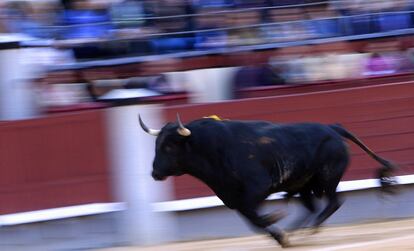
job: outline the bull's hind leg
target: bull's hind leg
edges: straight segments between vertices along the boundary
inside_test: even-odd
[[[342,204],[342,203],[339,198],[338,195],[335,190],[334,190],[327,193],[328,201],[328,203],[326,207],[317,217],[313,225],[313,226],[316,229],[334,213],[339,209]]]
[[[301,192],[300,191],[300,195],[299,199],[302,204],[306,209],[306,212],[305,212],[293,221],[290,225],[286,230],[291,232],[299,229],[306,226],[311,220],[316,211],[316,208],[314,198],[310,190],[309,191],[308,189]]]
[[[337,187],[345,169],[348,163],[346,159],[342,161],[338,161],[335,165],[329,166],[327,165],[331,172],[327,171],[324,178],[320,183],[325,195],[326,195],[328,202],[326,207],[322,211],[316,218],[312,226],[316,229],[334,213],[339,209],[342,203],[336,190]],[[335,171],[334,173],[331,171]]]
[[[320,165],[321,167],[318,173],[314,176],[318,190],[326,196],[328,201],[327,206],[318,215],[312,225],[316,229],[334,213],[339,209],[342,204],[337,194],[336,189],[345,171],[349,161],[349,157],[347,149],[341,141],[332,140],[325,143],[324,146],[319,153]]]

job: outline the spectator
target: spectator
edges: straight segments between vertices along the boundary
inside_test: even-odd
[[[384,56],[377,52],[374,52],[368,59],[366,63],[364,75],[368,76],[379,75],[390,74],[395,72],[395,68],[393,67],[393,63],[391,58],[387,56]]]
[[[283,85],[285,84],[285,80],[281,76],[278,69],[272,69],[270,65],[266,64],[260,64],[256,65],[250,65],[241,67],[236,73],[234,78],[234,82],[236,87],[236,89],[250,87],[260,86]]]
[[[136,28],[140,27],[144,24],[145,20],[143,19],[146,15],[143,1],[135,0],[125,0],[111,4],[109,11],[112,21],[115,22],[116,27],[121,29],[124,28]]]
[[[378,14],[377,18],[380,31],[390,31],[394,30],[412,28],[412,18],[410,12],[405,12],[409,10],[408,3],[405,1],[388,1],[392,4],[385,7],[381,9],[382,13]]]
[[[186,32],[193,30],[193,21],[191,17],[185,16],[193,13],[193,9],[190,3],[186,0],[158,0],[154,6],[153,4],[153,15],[160,18],[154,20],[153,24],[160,33],[165,33],[157,38],[151,40],[155,52],[160,53],[188,50],[193,48],[194,40],[194,35]],[[176,34],[169,34],[171,33],[178,33]]]
[[[321,5],[317,5],[319,6],[314,6],[306,8],[306,14],[310,20],[306,22],[316,38],[323,38],[336,36],[341,35],[340,28],[340,19],[336,18],[336,13],[333,11],[328,9],[327,6]]]
[[[198,14],[203,14],[196,18],[196,30],[205,30],[214,29],[211,31],[197,32],[195,35],[195,43],[194,47],[197,49],[205,49],[210,48],[225,47],[227,44],[227,30],[220,30],[220,28],[224,28],[223,24],[225,23],[225,14],[208,14],[226,10],[221,8],[203,8],[198,10]]]
[[[110,5],[109,10],[110,15],[116,29],[114,33],[117,38],[123,39],[123,41],[117,41],[117,50],[119,54],[136,55],[145,55],[152,52],[151,45],[147,39],[147,34],[157,33],[148,23],[148,18],[150,14],[147,7],[146,2],[139,0],[123,0],[123,1],[114,3]]]
[[[45,33],[41,32],[44,25],[39,22],[39,20],[36,20],[34,16],[35,13],[34,6],[30,3],[26,1],[12,1],[5,4],[4,8],[5,16],[4,27],[7,32],[12,33],[18,33],[27,35],[33,37],[38,38],[47,37]]]
[[[8,32],[7,25],[8,16],[7,15],[7,10],[6,8],[7,4],[3,2],[0,2],[0,33],[6,33]]]
[[[267,62],[260,62],[260,59],[254,57],[254,53],[246,53],[241,55],[241,58],[239,58],[240,63],[245,63],[245,65],[239,68],[236,72],[233,79],[233,86],[235,93],[236,91],[244,88],[261,86],[284,85],[285,81],[282,75],[281,69],[277,65],[273,66]],[[237,97],[237,93],[235,96]]]
[[[409,52],[407,51],[401,50],[400,49],[387,53],[388,55],[392,60],[394,64],[395,71],[398,73],[402,73],[409,72],[413,71],[413,64],[410,59]]]
[[[406,52],[407,57],[412,64],[414,64],[414,48],[408,48],[407,47]]]
[[[73,49],[75,57],[79,59],[101,58],[108,57],[113,55],[113,51],[104,44],[98,44],[98,42],[102,42],[106,39],[110,37],[112,28],[111,21],[106,9],[101,5],[95,3],[89,0],[73,0],[63,2],[65,8],[61,14],[60,23],[65,26],[60,33],[60,38],[69,42],[74,41],[75,44]]]
[[[193,0],[192,3],[192,4],[196,9],[207,8],[221,8],[232,7],[234,4],[234,0]]]
[[[355,0],[342,1],[334,0],[330,0],[329,3],[330,8],[333,10],[334,10],[341,14],[339,15],[346,16],[351,15],[351,11],[352,11]]]
[[[348,55],[350,53],[347,51],[340,51],[336,52],[332,52],[326,53],[324,55],[324,63],[322,67],[320,67],[324,74],[325,79],[328,80],[337,80],[351,78],[353,74],[348,74],[348,65],[346,65],[342,59]]]
[[[285,81],[289,84],[299,84],[307,81],[306,77],[307,75],[304,62],[306,57],[308,56],[310,51],[311,51],[311,47],[307,46],[297,46],[295,47],[289,47],[281,48],[278,53],[276,57],[271,58],[270,64],[276,66],[280,69],[281,75]]]
[[[228,14],[228,27],[232,27],[228,32],[228,45],[246,45],[257,44],[263,42],[260,32],[260,28],[254,25],[260,24],[261,20],[261,11],[248,11],[244,12],[236,12]]]
[[[171,83],[165,74],[159,74],[159,75],[154,77],[149,80],[148,84],[148,88],[151,90],[156,91],[163,94],[169,94],[174,93],[176,92],[172,86]]]
[[[66,26],[63,31],[62,36],[63,39],[90,39],[105,38],[109,36],[109,33],[112,28],[110,21],[111,21],[106,9],[103,9],[102,6],[95,4],[89,0],[74,0],[65,3],[66,7],[63,12],[61,18],[61,23]]]
[[[310,25],[304,21],[304,17],[302,9],[298,8],[287,8],[285,9],[273,9],[269,12],[269,16],[270,22],[275,23],[270,25],[264,26],[262,29],[262,34],[266,41],[270,43],[275,42],[296,41],[311,38],[313,33]]]
[[[326,64],[324,56],[319,54],[309,55],[301,60],[304,68],[305,74],[305,78],[306,82],[318,82],[326,79],[326,74],[328,70],[325,67]]]

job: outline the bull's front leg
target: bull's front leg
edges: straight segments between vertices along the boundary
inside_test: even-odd
[[[287,236],[285,232],[279,228],[273,225],[274,221],[274,217],[269,217],[269,215],[262,216],[258,215],[257,210],[255,209],[248,208],[244,208],[238,210],[242,215],[248,219],[251,224],[259,229],[268,233],[283,247],[287,247],[289,244]]]

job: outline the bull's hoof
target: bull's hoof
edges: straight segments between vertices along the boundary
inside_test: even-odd
[[[287,234],[282,232],[283,233],[273,234],[272,233],[272,237],[280,244],[282,248],[286,248],[290,246],[290,245],[289,241],[288,236]]]
[[[393,185],[389,185],[391,186],[386,186],[382,187],[381,192],[382,192],[386,195],[395,195],[400,193],[400,192],[397,186]]]
[[[283,235],[283,237],[279,240],[278,241],[282,248],[286,248],[290,246],[290,243],[287,235]]]
[[[309,228],[309,234],[311,235],[319,233],[321,229],[320,228],[319,226],[316,226]]]

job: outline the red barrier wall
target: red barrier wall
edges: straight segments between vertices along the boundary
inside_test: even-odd
[[[112,202],[110,187],[109,164],[107,159],[106,140],[106,134],[103,109],[78,113],[74,113],[31,120],[0,123],[0,214],[20,212],[97,202]]]
[[[358,136],[372,149],[382,156],[398,163],[401,167],[397,174],[414,174],[414,82],[409,83],[393,84],[320,92],[313,92],[302,94],[263,98],[258,98],[220,103],[170,107],[166,109],[166,115],[169,121],[174,121],[176,112],[179,112],[183,121],[188,121],[212,114],[216,114],[223,118],[250,120],[257,119],[278,122],[297,122],[310,121],[326,123],[341,123]],[[374,171],[379,165],[361,150],[350,142],[352,155],[351,165],[343,180],[374,178]],[[179,199],[205,196],[214,194],[205,185],[189,176],[184,176],[175,179],[175,197]]]

